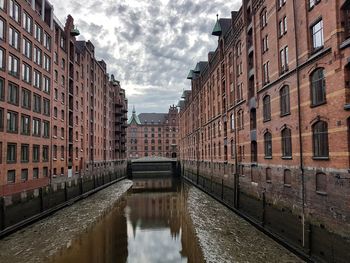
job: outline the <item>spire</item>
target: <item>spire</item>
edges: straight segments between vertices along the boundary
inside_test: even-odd
[[[212,35],[216,36],[220,36],[222,32],[222,30],[219,20],[219,16],[217,13],[217,19],[216,23],[212,32]]]
[[[128,124],[132,124],[130,123],[134,122],[139,125],[141,124],[141,123],[137,115],[136,114],[135,105],[133,105],[132,115],[128,122]]]

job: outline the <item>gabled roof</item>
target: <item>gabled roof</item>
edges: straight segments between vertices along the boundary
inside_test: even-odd
[[[132,115],[130,119],[128,121],[128,125],[129,125],[133,123],[138,124],[136,125],[141,125],[141,123],[138,116],[136,115],[136,111],[134,106],[133,108]]]
[[[140,119],[141,124],[151,124],[151,123],[155,124],[159,123],[163,124],[164,123],[166,119],[167,113],[142,113],[138,115],[139,121]]]

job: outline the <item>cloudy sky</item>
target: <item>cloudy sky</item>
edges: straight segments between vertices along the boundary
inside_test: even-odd
[[[190,88],[190,83],[186,78],[190,69],[194,67],[197,61],[207,60],[207,53],[216,48],[217,37],[211,35],[211,31],[215,23],[217,13],[222,17],[230,17],[230,12],[239,8],[241,0],[150,0],[72,0],[68,1],[56,0],[51,0],[57,16],[64,25],[66,15],[71,14],[81,33],[80,40],[91,40],[95,46],[97,59],[104,59],[108,65],[108,72],[115,75],[125,89],[129,100],[129,111],[135,105],[137,112],[166,112],[170,104],[176,104],[183,90]]]

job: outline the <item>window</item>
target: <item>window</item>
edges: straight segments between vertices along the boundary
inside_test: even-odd
[[[61,146],[61,158],[63,161],[64,157],[64,146]]]
[[[291,129],[287,128],[284,128],[281,133],[282,141],[282,157],[291,158],[292,156],[292,142],[291,133]]]
[[[43,162],[48,162],[49,158],[49,146],[45,145],[43,147],[43,153],[42,151],[43,155]]]
[[[10,0],[9,3],[9,13],[10,17],[14,19],[15,21],[19,23],[20,21],[20,8],[16,1],[12,0]]]
[[[45,32],[44,35],[44,42],[43,44],[47,50],[51,51],[51,38],[48,33]]]
[[[0,68],[1,70],[5,70],[5,53],[4,49],[0,48]]]
[[[64,110],[61,110],[61,120],[64,120],[65,119],[65,115]]]
[[[33,168],[33,179],[38,179],[39,177],[39,168]]]
[[[16,163],[17,159],[17,144],[15,143],[8,143],[7,148],[7,163]]]
[[[24,182],[28,180],[28,169],[22,169],[21,172],[21,181]]]
[[[43,167],[43,177],[48,177],[48,167]]]
[[[312,126],[313,140],[313,157],[316,158],[328,158],[329,156],[328,135],[328,126],[326,122],[322,121],[318,121]]]
[[[285,170],[284,171],[284,186],[289,187],[291,186],[291,171],[287,169]]]
[[[12,83],[9,83],[8,86],[8,102],[12,104],[17,105],[19,104],[19,87],[16,85]]]
[[[50,72],[51,66],[51,60],[49,56],[45,54],[44,55],[44,64],[43,66],[46,71]]]
[[[284,18],[279,21],[279,36],[281,37],[285,34],[287,33],[287,17],[285,16]]]
[[[278,8],[281,8],[286,2],[286,0],[278,0]]]
[[[4,101],[5,99],[5,87],[4,82],[5,82],[3,78],[0,78],[0,101]]]
[[[263,27],[267,26],[267,12],[266,8],[261,12],[260,17],[260,23],[262,28],[265,28]]]
[[[8,37],[10,46],[11,46],[16,49],[18,50],[19,49],[20,41],[19,32],[13,28],[11,26],[9,29],[9,35]]]
[[[312,26],[311,27],[311,31],[312,47],[314,51],[318,51],[317,50],[322,48],[324,44],[323,31],[323,21],[322,19],[320,20]]]
[[[37,41],[41,43],[42,39],[42,29],[39,25],[35,23],[34,26],[34,36]]]
[[[40,145],[33,145],[33,155],[32,159],[34,159],[31,161],[35,162],[39,162],[40,160]]]
[[[37,65],[41,66],[42,64],[42,53],[41,49],[37,48],[39,47],[34,46],[34,61]]]
[[[27,144],[22,144],[21,147],[21,162],[24,163],[30,162],[29,161],[29,145]]]
[[[2,108],[0,108],[0,131],[3,131],[4,129],[4,109]],[[2,150],[0,147],[0,151]],[[1,164],[1,159],[0,162]]]
[[[19,59],[13,55],[11,53],[9,56],[8,70],[10,75],[12,75],[18,78],[19,76]]]
[[[263,98],[263,119],[264,121],[268,121],[271,120],[271,110],[270,97],[271,96],[267,95]]]
[[[39,71],[35,70],[34,69],[33,80],[33,86],[36,88],[41,90],[41,81],[42,81],[41,77],[41,73]]]
[[[322,104],[326,102],[326,94],[325,87],[326,89],[324,74],[324,70],[323,68],[319,68],[314,71],[311,75],[311,104],[312,106],[316,106]]]
[[[284,48],[280,50],[280,70],[281,74],[282,74],[288,71],[288,64],[289,60],[288,53],[288,46],[284,47]]]
[[[5,0],[0,0],[0,9],[4,10],[5,8]]]
[[[272,136],[270,132],[266,132],[264,135],[264,144],[265,148],[264,146],[265,152],[265,158],[271,158],[272,156]]]
[[[49,138],[50,134],[50,122],[46,121],[43,121],[43,137],[45,138]]]
[[[26,135],[30,135],[30,116],[22,114],[21,117],[21,134]]]
[[[238,129],[244,129],[244,121],[243,114],[243,110],[239,110],[237,114],[237,123]]]
[[[25,12],[23,12],[23,17],[22,24],[23,22],[23,27],[30,35],[32,32],[32,28],[33,20],[31,16],[30,16]]]
[[[311,9],[321,1],[322,0],[309,0],[309,11]]]
[[[39,138],[41,134],[40,130],[41,132],[41,120],[36,118],[33,118],[32,125],[32,135],[34,136],[38,136]]]
[[[9,170],[7,174],[7,182],[10,183],[15,183],[16,174],[16,170]]]
[[[54,117],[57,118],[58,116],[58,112],[57,107],[54,107]]]
[[[290,101],[289,90],[289,86],[283,86],[280,91],[280,104],[281,116],[284,116],[290,114]]]
[[[39,113],[41,113],[41,96],[37,94],[34,93],[33,96],[33,111]]]
[[[267,61],[267,62],[263,64],[263,77],[264,85],[268,84],[269,82],[269,61]]]
[[[50,100],[45,98],[43,100],[43,114],[47,116],[50,116]]]
[[[30,41],[26,38],[24,36],[23,40],[23,44],[22,51],[23,55],[24,55],[29,59],[33,58],[32,57],[32,45],[31,41]]]
[[[235,116],[233,112],[230,116],[230,126],[231,130],[234,130],[235,128]]]
[[[30,109],[31,107],[31,92],[28,90],[24,88],[22,88],[21,101],[21,105],[23,108]]]
[[[50,78],[49,78],[45,76],[44,77],[44,84],[43,91],[48,94],[50,94],[51,84]]]
[[[262,51],[264,54],[267,50],[268,52],[268,35],[264,35],[266,36],[262,39]]]
[[[31,83],[32,70],[30,66],[28,64],[24,63],[22,65],[22,80],[28,83]]]
[[[316,176],[316,191],[319,193],[324,193],[324,195],[327,191],[327,178],[326,174],[322,173],[317,173]]]
[[[0,38],[1,40],[5,40],[6,30],[6,24],[4,20],[0,17]]]
[[[9,111],[7,111],[7,132],[16,133],[18,132],[18,113]]]
[[[53,159],[56,160],[57,158],[57,145],[54,145],[53,148]]]

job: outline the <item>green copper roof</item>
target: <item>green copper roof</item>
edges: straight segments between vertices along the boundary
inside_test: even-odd
[[[187,79],[193,79],[194,75],[194,71],[192,70],[190,70],[189,75],[188,73]]]
[[[222,32],[222,30],[221,26],[219,22],[219,21],[218,19],[213,29],[212,34],[212,35],[216,36],[220,36]]]
[[[136,116],[136,111],[134,106],[133,108],[132,115],[130,119],[128,121],[128,125],[132,124],[133,122],[138,125],[141,125],[141,123],[137,115]]]

